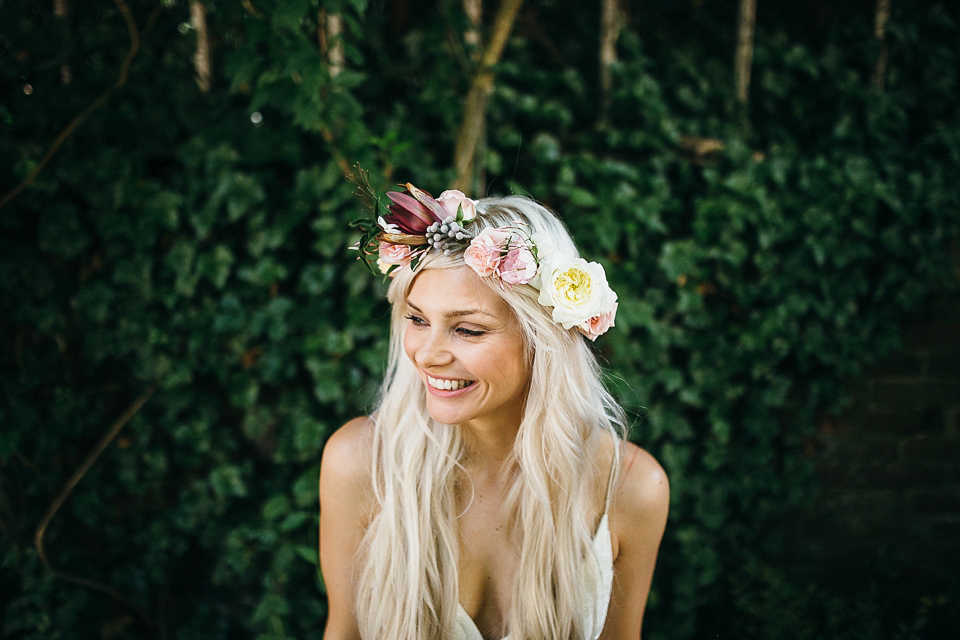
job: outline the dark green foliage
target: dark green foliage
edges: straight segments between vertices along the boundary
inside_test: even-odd
[[[346,70],[332,78],[315,43],[319,6],[306,2],[207,3],[214,40],[214,90],[200,94],[191,64],[195,41],[184,2],[130,4],[141,31],[141,48],[127,84],[78,128],[35,182],[0,212],[0,497],[2,633],[9,638],[302,638],[319,636],[326,610],[316,563],[316,483],[322,444],[338,424],[369,409],[383,368],[388,316],[381,283],[353,261],[348,247],[360,236],[346,224],[364,214],[343,169],[358,160],[380,191],[403,179],[437,194],[453,179],[450,160],[471,65],[457,3],[323,3],[344,15]],[[810,499],[814,477],[803,452],[817,416],[843,407],[842,382],[899,344],[899,323],[949,268],[947,248],[959,236],[960,126],[956,104],[958,22],[947,2],[895,3],[886,93],[869,87],[875,51],[868,11],[839,10],[808,26],[761,10],[748,132],[733,104],[730,62],[735,3],[709,3],[677,13],[670,3],[640,3],[621,41],[608,113],[602,115],[595,78],[596,10],[561,0],[528,9],[505,53],[489,107],[485,169],[490,193],[529,193],[562,213],[587,257],[604,262],[621,302],[616,328],[597,343],[618,395],[636,419],[633,435],[662,461],[672,480],[673,506],[646,622],[650,638],[914,638],[943,608],[940,591],[926,600],[900,598],[896,620],[886,610],[882,583],[849,598],[784,562],[784,513]],[[0,192],[26,176],[64,125],[112,83],[130,43],[113,3],[76,4],[68,21],[23,3],[0,3],[0,90]],[[51,522],[43,542],[53,568],[118,591],[143,612],[143,617],[111,596],[55,575],[36,556],[33,533],[55,496],[119,415],[153,384],[159,388],[95,463]],[[715,138],[724,147],[704,156],[684,152],[683,135]],[[71,66],[72,83],[59,82],[61,64]],[[405,22],[397,7],[419,16]]]

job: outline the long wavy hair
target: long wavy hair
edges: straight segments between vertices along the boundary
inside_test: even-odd
[[[592,492],[589,484],[599,477],[596,453],[604,434],[624,437],[623,411],[602,384],[599,365],[585,339],[575,330],[566,330],[553,322],[530,285],[500,288],[493,278],[483,278],[516,315],[521,328],[531,379],[519,430],[505,470],[513,480],[507,496],[511,534],[520,551],[508,620],[511,637],[520,640],[582,640],[587,632],[584,620],[595,597],[598,568],[592,554]],[[366,532],[358,559],[356,614],[362,637],[369,639],[431,640],[453,636],[459,604],[458,577],[457,490],[469,495],[469,479],[460,463],[465,450],[461,431],[429,418],[422,381],[403,349],[405,301],[416,274],[403,267],[394,278],[387,295],[393,307],[388,367],[376,410],[372,473],[377,512]],[[549,233],[556,251],[573,258],[578,252],[564,225],[552,212],[526,197],[481,199],[475,229],[521,224],[531,231]],[[425,258],[418,270],[462,267],[463,253],[445,256],[437,252]],[[614,476],[619,468],[619,457],[614,454]]]

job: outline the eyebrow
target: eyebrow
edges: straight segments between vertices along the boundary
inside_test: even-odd
[[[497,317],[485,311],[478,309],[464,309],[462,310],[456,310],[445,312],[443,317],[458,317],[474,315],[484,315],[496,319]],[[421,309],[407,299],[406,303],[408,307],[419,313],[424,313]]]

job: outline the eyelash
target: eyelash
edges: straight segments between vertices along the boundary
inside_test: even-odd
[[[469,329],[462,327],[460,327],[455,330],[462,335],[469,337],[479,337],[485,334],[487,331]],[[414,326],[421,327],[426,325],[426,322],[421,317],[411,314],[409,314],[404,317],[409,320]]]

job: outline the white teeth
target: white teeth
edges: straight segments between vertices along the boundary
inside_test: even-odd
[[[428,382],[434,388],[441,390],[456,390],[461,389],[469,385],[473,381],[465,380],[461,380],[439,379],[427,376]]]

